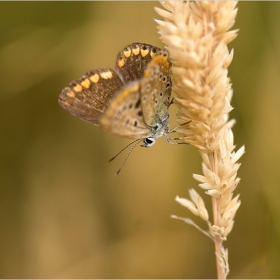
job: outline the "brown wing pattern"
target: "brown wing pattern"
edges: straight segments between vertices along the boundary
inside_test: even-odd
[[[70,83],[68,87],[64,88],[59,97],[59,103],[64,109],[68,111],[75,116],[90,122],[96,125],[99,125],[99,120],[101,115],[105,112],[112,97],[123,85],[123,83],[119,77],[115,70],[108,68],[99,68],[99,69],[87,72],[83,77]]]
[[[160,49],[154,46],[148,44],[140,43],[132,43],[126,47],[118,54],[116,62],[116,66],[115,68],[117,72],[120,76],[124,83],[128,83],[128,82],[137,80],[142,78],[145,70],[149,63],[156,54]]]
[[[143,79],[141,81],[141,101],[145,123],[151,126],[153,126],[156,121],[165,119],[168,115],[168,109],[170,102],[172,88],[171,73],[171,64],[168,59],[168,53],[165,51],[159,51],[155,57],[152,60],[145,71]]]
[[[100,124],[104,130],[108,132],[119,136],[138,139],[148,137],[146,136],[151,134],[150,129],[144,122],[143,118],[143,114],[140,99],[140,81],[135,81],[130,83],[118,92],[110,104],[109,107],[101,118]]]
[[[72,82],[68,87],[64,88],[59,97],[59,104],[73,115],[90,122],[96,125],[100,125],[105,131],[120,136],[134,138],[160,137],[163,133],[168,125],[167,121],[168,117],[168,108],[170,103],[171,89],[170,64],[167,52],[148,44],[140,43],[132,43],[126,47],[118,54],[116,62],[116,70],[108,68],[100,68],[89,72],[79,79]]]

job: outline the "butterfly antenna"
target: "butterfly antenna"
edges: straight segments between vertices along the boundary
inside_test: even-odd
[[[137,140],[136,140],[129,144],[126,148],[131,144],[135,143],[130,150],[122,164],[118,170],[117,169],[116,176],[118,176],[121,171],[121,170],[126,162],[128,158],[133,150],[142,140],[143,139],[139,139]]]
[[[110,162],[112,161],[120,154],[131,145],[136,142],[139,141],[139,142],[143,139],[138,139],[134,141],[133,141],[126,146],[119,152],[113,157],[107,162]],[[137,142],[136,146],[138,144]]]

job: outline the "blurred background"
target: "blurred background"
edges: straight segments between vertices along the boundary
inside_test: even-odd
[[[171,214],[191,218],[205,229],[205,224],[174,200],[176,195],[189,198],[188,189],[196,188],[207,202],[207,208],[211,209],[210,198],[203,194],[192,177],[193,173],[201,174],[201,159],[194,147],[168,145],[163,137],[150,149],[136,148],[118,178],[113,176],[125,157],[125,152],[109,164],[108,160],[131,141],[105,134],[100,128],[74,117],[58,106],[57,98],[63,87],[89,70],[101,67],[114,67],[117,52],[131,42],[143,42],[162,47],[153,18],[161,18],[154,12],[154,6],[161,6],[156,2],[0,2],[0,69],[1,73],[0,110],[0,165],[0,278],[216,278],[216,272],[213,242],[191,226],[170,218]],[[238,38],[229,46],[235,50],[233,62],[229,69],[234,89],[232,117],[238,121],[233,129],[237,148],[246,145],[246,153],[241,159],[242,165],[238,174],[241,180],[235,194],[240,193],[242,204],[237,213],[233,230],[224,246],[229,249],[230,278],[280,278],[280,272],[280,128],[279,124],[280,116],[280,35],[280,2],[240,2],[237,20],[234,27],[240,29]],[[171,107],[171,127],[175,126],[176,106]]]

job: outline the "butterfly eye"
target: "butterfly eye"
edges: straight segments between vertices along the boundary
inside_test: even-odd
[[[144,144],[143,147],[152,147],[150,146],[154,145],[155,141],[155,139],[151,137],[147,137],[149,138],[144,138],[143,140]]]

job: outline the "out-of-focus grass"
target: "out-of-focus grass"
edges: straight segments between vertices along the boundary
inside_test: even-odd
[[[126,155],[124,154],[108,165],[107,160],[130,141],[105,134],[102,130],[70,115],[57,105],[57,97],[63,87],[89,70],[100,67],[114,67],[117,52],[129,43],[137,41],[153,44],[162,47],[153,18],[159,18],[153,10],[156,2],[1,2],[0,35],[0,71],[1,75],[0,108],[1,112],[0,163],[1,177],[0,200],[0,278],[51,278],[55,277],[84,278],[216,278],[213,243],[188,225],[168,218],[171,214],[192,217],[190,213],[175,203],[175,195],[188,196],[188,188],[197,187],[191,175],[201,171],[199,154],[191,147],[168,145],[162,138],[150,149],[136,148],[118,178],[113,175]],[[240,2],[237,20],[235,27],[240,29],[239,36],[231,45],[235,50],[234,60],[229,70],[234,90],[232,117],[238,119],[234,131],[237,148],[245,143],[247,153],[243,156],[239,176],[242,180],[236,192],[241,194],[242,205],[236,216],[236,224],[225,245],[229,248],[230,278],[279,278],[280,205],[279,200],[280,174],[280,133],[279,54],[280,2]],[[175,125],[176,107],[171,108],[171,126]]]

